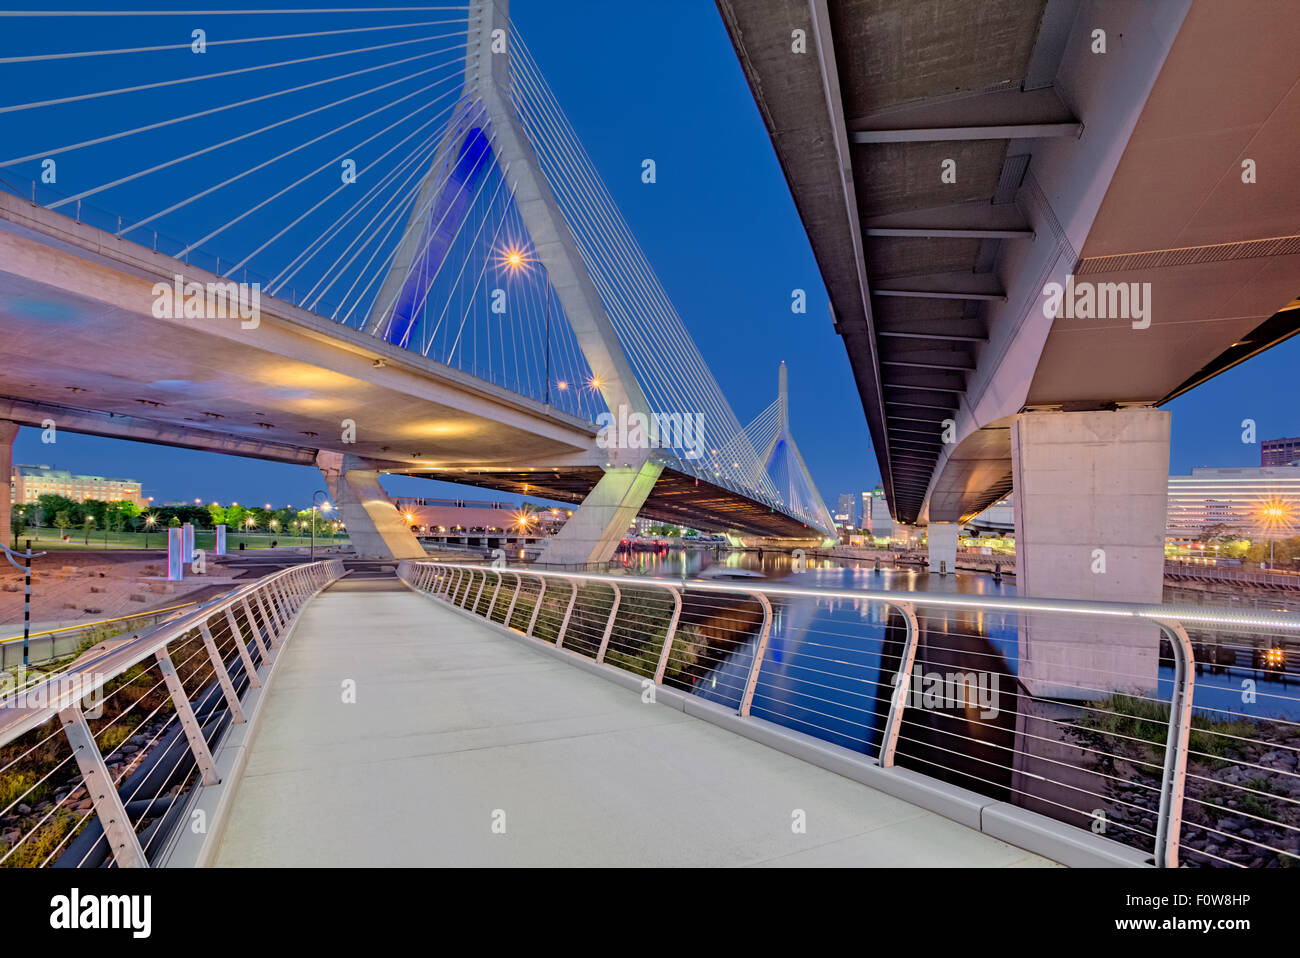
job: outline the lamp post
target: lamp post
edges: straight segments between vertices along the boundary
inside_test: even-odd
[[[145,516],[144,522],[145,530],[145,546],[146,552],[149,547],[149,535],[153,528],[157,522],[157,517],[152,513]]]
[[[310,558],[314,562],[315,531],[316,525],[317,497],[325,497],[323,502],[320,503],[320,508],[323,513],[331,511],[332,507],[328,500],[328,493],[322,490],[316,490],[313,495],[311,510],[311,535]]]

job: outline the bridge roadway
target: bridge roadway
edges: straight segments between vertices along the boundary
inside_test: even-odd
[[[638,694],[584,673],[407,589],[396,579],[342,580],[307,604],[276,669],[214,860],[218,866],[517,866],[750,865],[803,866],[1046,866],[1047,860],[669,707],[643,704]],[[355,704],[343,704],[342,686],[347,678],[356,681]],[[806,812],[806,834],[791,828],[794,809]],[[495,810],[504,812],[505,834],[492,831]]]

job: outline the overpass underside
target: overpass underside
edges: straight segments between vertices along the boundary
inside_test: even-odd
[[[734,531],[741,534],[776,539],[805,540],[823,537],[822,533],[799,520],[783,514],[728,488],[705,481],[666,465],[639,510],[640,515],[667,523],[716,532]],[[552,469],[502,469],[411,472],[422,477],[516,494],[522,497],[543,497],[561,502],[582,503],[606,472],[599,466],[580,466]]]

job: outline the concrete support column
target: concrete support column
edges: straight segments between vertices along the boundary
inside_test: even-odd
[[[609,468],[561,530],[545,541],[539,562],[569,564],[606,562],[612,557],[620,542],[624,538],[662,471],[662,465],[647,462],[638,467]]]
[[[1024,413],[1018,416],[1011,430],[1015,514],[1017,593],[1027,597],[1153,603],[1162,601],[1170,431],[1170,413],[1148,408],[1113,411]],[[1155,625],[1045,614],[1022,616],[1020,632],[1021,678],[1034,695],[1073,699],[1100,699],[1111,691],[1151,692],[1156,686],[1159,633]]]
[[[0,535],[7,546],[12,542],[12,533],[10,528],[11,510],[13,463],[12,447],[19,428],[16,423],[0,420],[0,473],[3,477],[5,484],[3,491],[0,491]]]
[[[334,452],[322,451],[317,453],[317,464],[324,478],[339,515],[346,526],[351,543],[358,557],[385,559],[422,558],[427,554],[378,482],[378,471],[362,458]]]
[[[932,522],[927,527],[928,552],[930,573],[940,573],[951,574],[955,571],[958,540],[960,525],[956,523],[942,523]]]

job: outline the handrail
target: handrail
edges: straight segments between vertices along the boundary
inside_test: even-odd
[[[1086,656],[1099,636],[1110,635],[1121,622],[1145,623],[1156,631],[1143,635],[1160,635],[1168,649],[1158,654],[1173,658],[1172,690],[1168,700],[1168,720],[1148,719],[1166,728],[1163,763],[1152,766],[1153,774],[1159,772],[1159,787],[1144,785],[1159,802],[1149,807],[1155,824],[1153,833],[1147,833],[1151,862],[1160,867],[1177,867],[1182,839],[1185,801],[1206,803],[1186,794],[1189,778],[1205,781],[1204,774],[1194,775],[1188,772],[1191,733],[1196,667],[1195,654],[1185,626],[1221,627],[1232,642],[1245,630],[1276,630],[1287,634],[1289,642],[1300,630],[1300,616],[1256,610],[1240,611],[1199,606],[1122,603],[1083,600],[863,590],[801,588],[784,584],[762,585],[704,580],[675,579],[546,570],[533,567],[511,569],[437,560],[404,560],[398,567],[399,578],[421,591],[427,591],[454,605],[459,589],[454,587],[447,596],[439,596],[439,587],[420,584],[455,578],[470,577],[465,589],[468,595],[476,575],[484,576],[477,592],[482,595],[488,572],[496,574],[497,584],[486,617],[479,610],[478,595],[473,602],[460,603],[463,612],[494,622],[490,617],[508,571],[515,580],[503,628],[538,641],[545,641],[567,654],[580,655],[602,665],[623,604],[624,590],[631,588],[668,592],[673,601],[671,615],[667,610],[637,606],[625,614],[622,634],[654,635],[651,646],[633,654],[642,656],[636,666],[627,665],[626,647],[620,649],[623,665],[648,677],[644,680],[661,686],[674,651],[674,639],[683,615],[683,596],[697,594],[704,610],[711,608],[706,595],[719,593],[755,599],[763,611],[761,623],[747,618],[748,625],[731,629],[752,643],[752,658],[740,675],[717,668],[722,658],[705,659],[705,668],[713,672],[715,682],[730,683],[728,694],[739,718],[748,720],[765,663],[769,636],[773,627],[773,600],[787,598],[875,603],[901,615],[901,619],[886,619],[886,629],[897,623],[902,641],[890,637],[887,641],[898,643],[896,670],[888,687],[882,671],[880,685],[890,693],[883,712],[876,755],[865,759],[882,769],[892,769],[901,741],[915,743],[916,727],[904,725],[904,709],[919,708],[915,703],[922,690],[912,688],[913,667],[934,667],[936,654],[940,663],[955,667],[954,660],[942,658],[946,653],[960,651],[942,646],[945,626],[936,626],[934,613],[949,610],[1001,611],[1022,614],[1020,629],[1043,631],[1044,641],[1080,641],[1085,663],[1094,661]],[[1125,696],[1132,687],[1122,665],[1110,665],[1111,673],[1090,664],[1071,666],[1076,670],[1068,676],[1049,674],[1056,666],[1050,652],[1038,666],[1048,674],[1034,674],[1032,657],[1018,659],[1032,677],[1022,672],[1012,694],[1018,710],[1023,698],[1031,703],[1036,698],[1051,700],[1053,694],[1029,692],[1028,682],[1063,683],[1064,687],[1090,692],[1100,686],[1099,699],[1109,694]],[[613,590],[613,600],[606,613],[603,606],[584,598],[585,615],[581,649],[569,649],[566,641],[582,584],[605,584]],[[516,602],[524,591],[523,578],[535,578],[541,585],[536,591],[529,590],[527,601],[533,603],[526,630],[511,625]],[[1063,631],[1046,627],[1052,614],[1091,618],[1099,623],[1085,630],[1081,641],[1069,627]],[[984,763],[1033,780],[1054,781],[1007,757],[1005,766],[976,755],[964,756],[968,762]],[[829,675],[818,671],[833,668],[832,659],[820,658],[811,677],[792,678],[786,670],[783,681],[807,681],[815,688],[816,695],[826,695]],[[557,632],[548,626],[545,639],[535,634],[544,599],[550,597],[551,617],[563,611]],[[682,651],[674,672],[680,678],[683,668],[697,668],[699,649],[697,638]],[[823,656],[836,656],[834,642],[853,644],[850,637],[833,631],[819,634],[817,641],[828,647]],[[1094,702],[1080,707],[1083,712],[1122,715],[1128,713],[1107,711],[1121,706]],[[1049,752],[1031,759],[1049,766],[1071,766]],[[1096,794],[1068,781],[1059,785],[1064,798],[1072,790],[1087,795]],[[1137,702],[1163,703],[1150,692],[1137,695]],[[1044,797],[1041,803],[1071,811],[1071,806]],[[1016,732],[1038,740],[1043,737],[1027,727],[1019,727]],[[725,623],[725,607],[714,604],[712,615]],[[931,739],[928,747],[940,753],[963,754],[941,747]],[[562,579],[569,589],[547,589],[550,581]],[[925,644],[918,615],[922,609],[927,617]],[[1060,722],[1049,717],[1033,719],[1048,728]],[[1084,672],[1085,685],[1071,685],[1080,669]],[[915,749],[908,749],[909,767],[916,769]],[[1155,670],[1154,646],[1148,646],[1151,664]],[[1140,740],[1114,732],[1108,733],[1135,742]],[[1077,765],[1078,770],[1097,775],[1085,765]],[[1119,806],[1140,807],[1119,798]],[[1115,626],[1101,627],[1099,620],[1114,622]],[[1089,669],[1100,673],[1100,678],[1087,676]],[[1072,745],[1087,753],[1098,749]],[[688,683],[685,694],[698,694]],[[664,632],[661,647],[658,637],[661,628]],[[763,695],[771,702],[771,689]],[[943,768],[944,762],[929,762]],[[1281,852],[1296,857],[1293,850]],[[1020,754],[1012,747],[1010,755]]]
[[[1300,617],[1263,611],[1210,610],[1203,606],[1124,603],[1090,600],[1025,598],[1002,596],[965,596],[952,594],[908,592],[908,600],[934,608],[997,610],[1025,612],[1054,612],[1159,621],[1166,619],[1216,625],[1273,628],[1300,632]],[[553,571],[529,568],[525,574],[530,576],[570,579],[626,586],[631,585],[660,588],[671,585],[682,588],[741,594],[824,599],[839,599],[896,603],[900,601],[900,592],[876,590],[843,590],[799,588],[784,586],[754,586],[710,580],[674,579]],[[434,564],[455,570],[483,570],[488,566],[425,560],[402,560],[422,564]]]
[[[136,634],[99,653],[79,656],[67,668],[0,698],[0,747],[58,717],[91,800],[105,838],[119,868],[149,864],[128,814],[132,792],[125,805],[118,791],[124,784],[114,779],[88,722],[82,702],[141,662],[154,660],[202,783],[213,784],[217,777],[202,723],[213,715],[213,701],[224,707],[221,713],[237,724],[246,720],[231,677],[234,668],[246,676],[249,689],[261,686],[258,667],[267,668],[299,610],[309,598],[345,574],[342,561],[335,558],[281,570],[198,605],[191,611]],[[196,656],[206,658],[214,674],[215,701],[205,693],[191,702],[177,669]],[[257,668],[234,615],[237,608],[242,612],[258,652]],[[168,646],[184,647],[196,636],[203,640],[199,650],[174,663]],[[212,633],[213,626],[228,627],[229,650],[223,655]],[[170,804],[170,798],[155,794],[148,802]],[[260,623],[252,614],[250,601],[261,610]],[[59,848],[76,834],[76,830],[67,834]],[[42,827],[38,824],[23,841]]]

